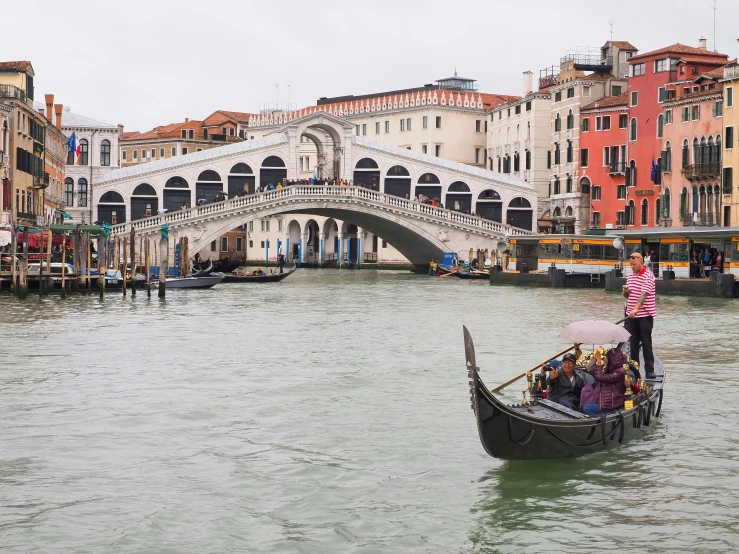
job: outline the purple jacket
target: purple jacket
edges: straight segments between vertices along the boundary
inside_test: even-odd
[[[603,373],[603,366],[596,365],[594,369],[594,377],[596,381],[600,386],[599,405],[601,410],[622,409],[624,403],[625,389],[624,370],[622,365],[613,369],[608,373]]]

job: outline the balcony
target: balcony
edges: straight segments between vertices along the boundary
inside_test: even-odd
[[[686,166],[684,172],[685,177],[690,180],[706,178],[715,178],[721,174],[721,162],[707,162],[709,163],[694,164]]]
[[[552,142],[554,142],[556,143],[560,141],[560,132],[558,131],[554,131],[556,132],[552,133]]]
[[[16,213],[16,219],[18,224],[22,224],[35,225],[37,221],[37,217],[35,214],[18,211]]]
[[[616,162],[612,162],[608,168],[608,173],[613,176],[620,175],[625,175],[626,171],[626,161],[618,161]]]
[[[49,174],[45,172],[41,172],[34,174],[33,185],[33,189],[46,189],[49,185]]]
[[[589,71],[603,72],[610,69],[613,65],[613,57],[610,51],[604,56],[599,47],[575,47],[568,50],[565,56],[560,58],[560,64],[564,64],[568,62],[572,62],[576,70]]]
[[[5,98],[15,98],[25,102],[26,98],[26,93],[13,85],[0,85],[0,97]]]
[[[565,132],[565,139],[568,140],[572,140],[573,136],[573,130],[571,129],[567,129]]]
[[[735,64],[736,65],[729,66],[724,68],[724,79],[735,79],[739,78],[739,65]]]
[[[705,213],[689,213],[682,216],[682,222],[684,226],[719,226],[719,220],[713,212],[707,212]]]

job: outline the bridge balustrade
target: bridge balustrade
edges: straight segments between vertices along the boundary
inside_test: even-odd
[[[172,223],[198,219],[204,216],[227,214],[235,209],[269,204],[278,199],[316,196],[360,199],[371,205],[390,206],[422,215],[512,236],[533,234],[528,230],[516,228],[497,222],[399,197],[382,193],[361,187],[329,186],[309,186],[293,185],[243,197],[239,197],[173,212],[169,212],[112,227],[112,234],[122,234],[130,232],[131,223],[139,231],[148,230],[161,227],[165,223]]]

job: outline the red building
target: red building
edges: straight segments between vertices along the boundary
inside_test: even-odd
[[[608,229],[625,226],[625,210],[627,194],[626,180],[628,132],[628,92],[616,96],[606,97],[581,108],[580,150],[582,174],[580,185],[581,190],[590,190],[591,206],[590,212],[591,218],[590,227],[596,229]]]
[[[663,139],[658,137],[658,120],[663,111],[662,103],[668,100],[666,85],[682,81],[689,82],[703,73],[708,72],[727,63],[727,55],[708,51],[705,39],[701,39],[698,48],[677,44],[630,57],[629,102],[628,152],[629,166],[626,172],[627,195],[626,202],[626,225],[636,227],[657,227],[655,204],[661,193],[661,176],[659,170],[659,159],[661,154]],[[653,165],[656,169],[652,181]]]

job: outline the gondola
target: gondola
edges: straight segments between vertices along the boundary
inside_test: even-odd
[[[603,416],[591,417],[543,398],[527,404],[506,404],[495,396],[482,381],[476,364],[474,347],[471,336],[465,326],[464,339],[472,407],[475,414],[480,440],[486,452],[493,457],[506,460],[575,458],[587,454],[616,447],[630,439],[643,435],[654,423],[653,418],[659,417],[662,404],[665,369],[655,354],[654,368],[656,379],[647,381],[648,392],[643,391],[633,398],[633,408],[620,410]],[[640,367],[644,358],[640,356]]]
[[[167,290],[172,289],[206,289],[211,288],[225,279],[222,273],[213,272],[209,275],[196,277],[192,276],[184,277],[170,277],[166,279],[165,286]]]
[[[249,283],[259,283],[278,282],[285,279],[297,270],[297,265],[295,265],[290,269],[283,273],[276,272],[274,273],[267,273],[263,275],[246,275],[226,274],[223,282],[228,283],[228,282]]]
[[[472,279],[489,280],[490,276],[489,272],[485,271],[477,270],[469,270],[467,271],[457,271],[455,274],[456,277],[463,279]]]
[[[209,259],[206,265],[201,265],[198,269],[194,268],[194,269],[190,276],[193,277],[200,277],[210,275],[214,270],[213,262]]]
[[[211,272],[230,273],[239,267],[241,263],[240,261],[232,261],[227,258],[216,260],[201,260],[197,263],[193,265],[193,271],[197,272],[201,270],[206,269],[211,266]]]

